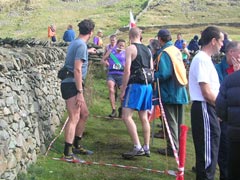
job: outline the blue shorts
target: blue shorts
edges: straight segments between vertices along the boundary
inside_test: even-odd
[[[122,81],[123,75],[115,74],[108,74],[107,79],[107,81],[111,80],[112,81],[119,87],[122,85]]]
[[[151,84],[147,85],[139,84],[129,84],[126,90],[124,99],[122,107],[133,109],[138,111],[145,110],[151,110],[152,106],[152,88]]]

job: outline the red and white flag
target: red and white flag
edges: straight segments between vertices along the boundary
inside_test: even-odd
[[[133,14],[132,15],[132,11],[130,11],[130,20],[129,29],[134,28],[132,27],[136,27],[136,25]]]

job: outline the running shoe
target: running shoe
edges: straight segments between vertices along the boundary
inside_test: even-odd
[[[134,157],[135,156],[144,156],[145,154],[145,152],[142,147],[140,150],[139,150],[135,148],[133,150],[122,154],[122,157],[126,159],[130,159]]]
[[[75,163],[81,163],[85,161],[81,159],[76,155],[74,154],[70,154],[67,156],[64,155],[59,159],[66,162]]]
[[[77,148],[73,148],[73,153],[76,154],[90,155],[94,154],[93,153],[93,151],[86,149],[82,146],[81,146]]]

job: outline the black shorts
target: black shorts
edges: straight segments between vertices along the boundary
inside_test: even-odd
[[[66,100],[72,97],[77,95],[78,91],[77,93],[77,90],[75,82],[71,82],[69,83],[61,83],[61,90],[62,98]]]

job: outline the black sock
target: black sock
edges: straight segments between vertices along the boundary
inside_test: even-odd
[[[80,146],[80,142],[82,138],[78,136],[75,136],[73,145],[74,145],[75,148],[79,148]]]
[[[67,156],[73,153],[72,150],[72,144],[65,142],[64,153],[65,156]]]

